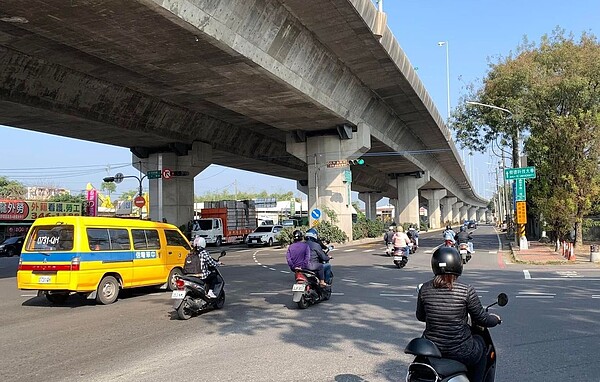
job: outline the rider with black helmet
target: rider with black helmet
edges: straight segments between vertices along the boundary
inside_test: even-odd
[[[435,343],[440,350],[443,357],[456,360],[466,365],[469,369],[469,381],[482,381],[485,368],[485,344],[483,338],[478,335],[472,335],[467,322],[467,314],[471,315],[471,320],[481,326],[492,327],[500,324],[501,320],[499,316],[485,311],[474,288],[469,285],[457,282],[457,278],[462,274],[463,266],[461,256],[454,247],[440,247],[433,253],[431,261],[432,269],[435,275],[433,279],[423,284],[419,291],[416,312],[417,319],[426,323],[424,337]]]

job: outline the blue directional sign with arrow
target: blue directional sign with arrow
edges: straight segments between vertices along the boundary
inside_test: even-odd
[[[320,218],[322,214],[320,210],[316,208],[311,211],[311,217],[316,220],[320,219]]]

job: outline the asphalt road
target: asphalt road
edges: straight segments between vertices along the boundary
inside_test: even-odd
[[[246,381],[403,381],[410,358],[402,352],[410,338],[420,335],[425,325],[415,320],[416,285],[431,278],[430,253],[442,241],[440,232],[421,234],[420,248],[404,269],[397,269],[384,253],[382,241],[338,248],[333,254],[334,292],[331,300],[300,311],[291,300],[292,275],[287,268],[284,249],[229,247],[222,273],[226,277],[226,308],[181,322],[173,315],[169,293],[150,288],[123,292],[115,304],[102,306],[74,296],[63,306],[53,306],[33,292],[16,290],[16,258],[0,258],[0,381],[173,381],[177,380]],[[493,302],[498,292],[509,294],[509,305],[493,310],[502,316],[504,324],[492,330],[498,353],[497,381],[539,381],[600,380],[600,367],[595,350],[599,339],[600,270],[579,265],[555,266],[528,266],[507,263],[498,253],[499,239],[491,227],[483,226],[474,231],[476,254],[466,266],[461,281],[474,285],[484,304]]]

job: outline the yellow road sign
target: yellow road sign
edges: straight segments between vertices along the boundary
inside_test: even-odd
[[[526,202],[524,201],[517,201],[516,204],[516,223],[519,224],[525,224],[527,223]]]

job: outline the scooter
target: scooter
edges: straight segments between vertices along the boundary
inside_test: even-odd
[[[292,292],[293,294],[292,301],[297,304],[300,309],[305,309],[312,305],[322,301],[330,300],[333,280],[333,271],[330,275],[330,282],[327,286],[323,287],[320,286],[319,278],[315,272],[304,269],[297,269],[295,272],[295,282],[292,287]],[[328,246],[326,253],[328,253],[333,250],[333,246]]]
[[[418,246],[416,242],[416,239],[412,238],[409,244],[410,255],[416,253]]]
[[[207,296],[208,290],[208,286],[203,279],[197,277],[186,275],[175,275],[175,283],[178,289],[173,291],[171,297],[174,301],[173,307],[176,311],[178,316],[181,320],[188,320],[193,316],[209,310],[223,308],[225,301],[225,290],[224,292],[225,283],[218,267],[214,267],[213,271],[218,279],[222,283],[222,287],[216,298],[211,298]],[[220,258],[226,255],[226,251],[222,251],[216,261],[218,262]]]
[[[468,382],[467,371],[467,366],[457,361],[449,359],[443,358],[439,349],[433,342],[423,337],[419,337],[411,340],[404,350],[405,353],[416,356],[412,363],[409,365],[405,381],[408,382],[421,382],[425,381],[446,382]],[[495,378],[496,364],[497,360],[495,347],[488,328],[483,327],[473,324],[469,319],[472,333],[477,334],[482,336],[486,345],[486,358],[487,360],[483,382],[494,382]],[[485,308],[487,310],[494,305],[505,306],[508,302],[508,296],[504,293],[500,293],[495,302]]]
[[[408,262],[408,257],[406,256],[404,248],[396,248],[394,252],[393,261],[394,264],[400,269],[404,267]]]
[[[458,244],[458,249],[462,259],[463,264],[466,264],[471,259],[472,255],[470,249],[469,243],[464,242]]]
[[[386,248],[385,252],[387,256],[393,256],[394,250],[394,246],[392,242],[386,244]]]

